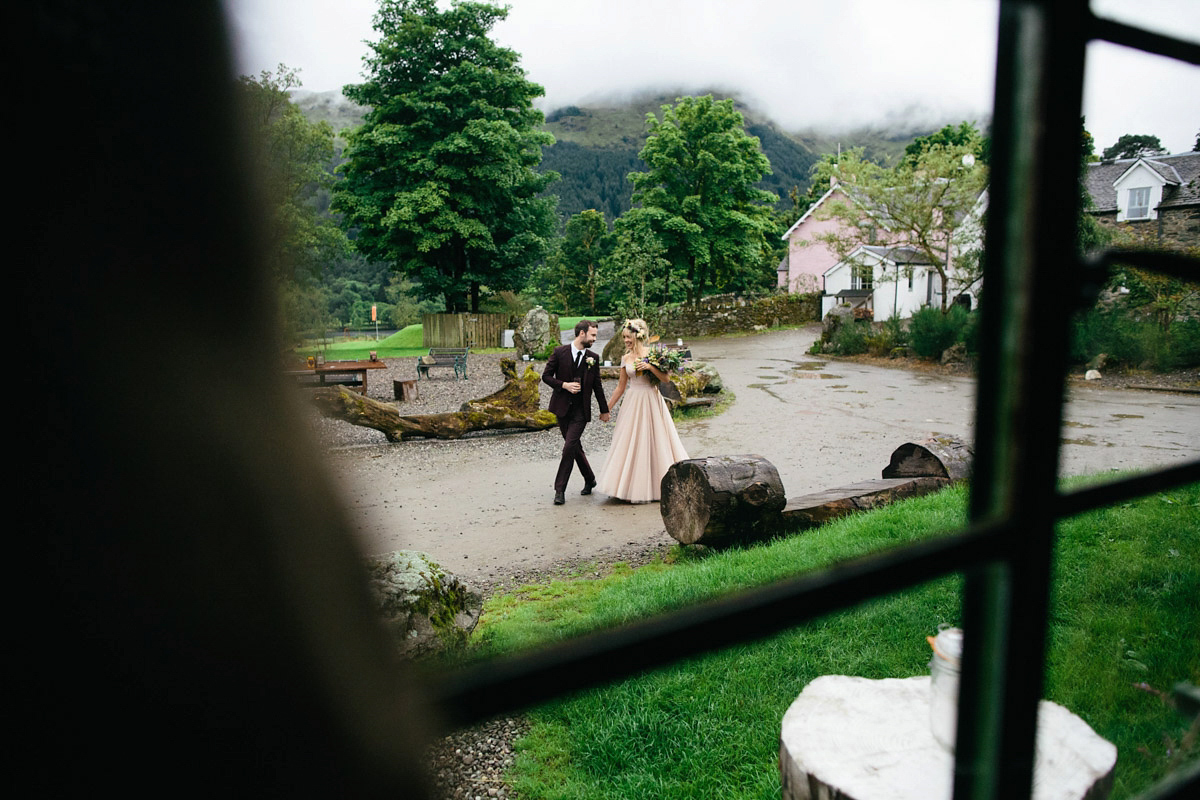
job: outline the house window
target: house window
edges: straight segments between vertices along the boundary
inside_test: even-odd
[[[851,288],[856,290],[869,289],[873,289],[873,267],[866,265],[854,265],[852,275],[852,284]]]
[[[1144,218],[1149,216],[1150,187],[1129,189],[1129,198],[1128,209],[1126,214],[1127,218]]]

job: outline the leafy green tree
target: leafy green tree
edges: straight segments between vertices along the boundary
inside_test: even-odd
[[[1162,155],[1167,153],[1157,136],[1125,134],[1121,136],[1115,144],[1105,149],[1102,154],[1103,160],[1131,158],[1146,156]]]
[[[241,76],[237,85],[242,123],[263,200],[263,254],[278,290],[285,340],[298,343],[307,338],[320,337],[331,321],[327,304],[332,294],[318,285],[322,276],[350,251],[347,240],[337,223],[319,210],[319,200],[332,184],[333,131],[327,123],[310,123],[290,98],[290,90],[299,86],[298,71],[280,64],[275,72],[264,71],[257,77]]]
[[[946,125],[940,130],[927,136],[917,137],[906,147],[903,160],[911,166],[915,166],[922,155],[937,147],[945,148],[950,147],[963,148],[969,151],[977,160],[986,165],[990,148],[986,139],[972,123],[964,121],[957,126]]]
[[[601,287],[601,263],[613,247],[613,239],[603,214],[595,210],[585,210],[568,219],[558,253],[562,264],[583,296],[583,306],[591,314],[597,314],[597,294]]]
[[[1112,234],[1089,210],[1095,206],[1086,186],[1087,165],[1097,160],[1094,151],[1094,138],[1086,128],[1086,118],[1081,116],[1080,179],[1078,183],[1078,189],[1080,193],[1080,211],[1077,234],[1078,244],[1080,254],[1087,254],[1103,248],[1111,242]]]
[[[957,274],[957,268],[951,266],[951,243],[954,232],[973,211],[987,180],[987,169],[975,160],[975,143],[954,145],[934,144],[918,155],[915,161],[903,160],[892,170],[866,160],[859,149],[841,154],[840,160],[818,162],[816,182],[828,185],[831,179],[837,180],[851,200],[831,202],[823,213],[842,222],[839,230],[818,237],[844,259],[860,245],[869,244],[905,247],[921,253],[939,276],[941,287],[941,305],[944,312],[950,295],[952,267],[956,270],[954,278],[968,286],[978,276]]]
[[[442,11],[435,0],[382,0],[373,24],[381,39],[369,44],[372,52],[364,60],[368,81],[343,88],[349,100],[370,107],[363,126],[348,135],[344,176],[332,203],[356,235],[355,246],[371,258],[388,262],[415,281],[423,298],[443,298],[446,311],[478,310],[482,286],[497,291],[524,287],[530,265],[545,256],[555,225],[552,199],[537,197],[557,175],[536,173],[542,148],[554,139],[540,130],[543,115],[531,105],[544,91],[526,79],[516,52],[498,46],[488,37],[493,25],[507,15],[506,8],[458,0]]]
[[[398,330],[421,321],[421,315],[427,313],[436,313],[439,309],[438,304],[428,300],[422,301],[417,299],[417,287],[412,281],[400,273],[393,273],[391,280],[385,290],[387,300],[390,305],[389,314],[392,323]]]
[[[646,318],[651,298],[665,296],[665,285],[671,267],[664,245],[651,227],[649,215],[629,213],[618,219],[615,225],[616,244],[606,261],[604,272],[611,291],[610,308],[623,318]]]
[[[630,212],[646,219],[664,245],[669,262],[690,303],[694,303],[710,289],[722,289],[747,270],[762,270],[762,240],[775,229],[770,208],[777,196],[753,187],[771,167],[759,147],[759,140],[745,133],[743,120],[730,99],[716,101],[710,96],[680,98],[675,106],[663,105],[661,122],[654,114],[646,115],[650,133],[640,156],[648,170],[629,174],[634,186],[634,203],[642,206]]]

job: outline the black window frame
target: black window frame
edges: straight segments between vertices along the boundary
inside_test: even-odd
[[[1090,303],[1112,266],[1130,265],[1190,280],[1200,279],[1200,262],[1170,253],[1110,250],[1081,259],[1072,236],[1079,219],[1079,144],[1085,50],[1090,41],[1105,41],[1200,66],[1200,45],[1093,15],[1086,0],[1000,0],[985,276],[988,294],[981,308],[981,347],[970,521],[965,530],[611,630],[457,671],[439,683],[441,705],[453,722],[467,724],[728,646],[760,639],[845,608],[953,573],[964,574],[963,622],[966,632],[955,762],[954,797],[960,800],[1031,797],[1037,706],[1042,695],[1054,531],[1058,519],[1200,480],[1200,459],[1081,489],[1065,491],[1058,488],[1059,443],[1064,396],[1069,315],[1063,313],[1063,293],[1039,291],[1036,276],[1053,275],[1067,283],[1067,295],[1081,308]],[[1200,787],[1200,764],[1170,776],[1143,797],[1193,797]]]

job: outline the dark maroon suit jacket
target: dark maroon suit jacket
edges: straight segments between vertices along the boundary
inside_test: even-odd
[[[576,381],[572,344],[566,344],[556,348],[548,360],[542,375],[542,380],[554,389],[547,409],[559,417],[567,415],[573,400],[584,403],[584,419],[591,421],[591,403],[588,394],[594,393],[601,413],[608,413],[609,409],[600,378],[599,357],[589,349],[584,352],[584,364],[578,379],[581,383],[581,391],[576,395],[562,388],[562,383]],[[586,365],[589,358],[593,360],[591,366]]]

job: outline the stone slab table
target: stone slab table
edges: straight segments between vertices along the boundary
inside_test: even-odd
[[[783,717],[779,758],[783,800],[950,800],[952,793],[953,756],[936,742],[930,730],[930,677],[878,680],[834,675],[820,677],[808,684]],[[1037,800],[1102,800],[1108,795],[1117,754],[1116,747],[1096,734],[1085,722],[1062,706],[1043,700],[1039,708],[1039,723],[1033,797]]]

